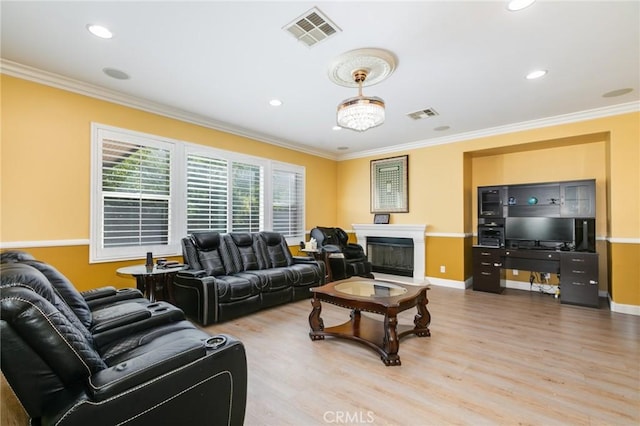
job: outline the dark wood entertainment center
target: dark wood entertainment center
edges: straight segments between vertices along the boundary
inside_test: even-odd
[[[561,303],[598,307],[598,255],[595,249],[595,179],[572,181],[514,185],[478,187],[478,242],[473,248],[473,290],[501,293],[505,287],[505,269],[515,269],[543,273],[558,274],[560,279],[560,297]]]

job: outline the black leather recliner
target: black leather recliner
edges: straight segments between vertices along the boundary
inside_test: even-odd
[[[243,345],[231,336],[223,335],[211,336],[184,319],[180,310],[167,304],[156,304],[140,299],[102,301],[99,307],[93,309],[83,302],[82,294],[65,285],[62,274],[58,272],[60,281],[55,287],[44,272],[29,264],[32,260],[3,256],[0,268],[0,308],[1,362],[2,372],[34,425],[44,425],[185,424],[241,425],[244,419],[247,380],[246,357]],[[41,263],[35,265],[53,277],[53,272]],[[91,298],[100,299],[94,291]]]
[[[329,255],[329,263],[331,270],[333,280],[337,280],[349,278],[353,276],[359,276],[369,278],[374,278],[372,271],[372,266],[367,257],[361,245],[348,242],[348,235],[343,229],[336,227],[315,227],[310,232],[310,237],[317,241],[318,249]],[[343,256],[332,256],[332,254],[340,254]]]

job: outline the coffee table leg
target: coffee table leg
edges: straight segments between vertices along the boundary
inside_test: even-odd
[[[429,312],[426,307],[428,300],[425,293],[425,296],[420,298],[417,304],[417,308],[418,312],[414,318],[414,334],[421,337],[430,336],[430,331],[428,327],[430,323],[431,317]]]
[[[321,311],[321,304],[320,300],[314,297],[311,301],[312,306],[312,310],[309,316],[309,322],[311,329],[309,335],[312,340],[324,340],[324,335],[314,334],[317,332],[321,332],[324,330],[324,326],[322,318],[320,317]]]
[[[399,348],[399,342],[397,334],[397,316],[394,314],[385,314],[384,327],[385,335],[383,343],[383,349],[386,355],[381,356],[382,361],[388,366],[391,365],[402,365],[398,354]]]

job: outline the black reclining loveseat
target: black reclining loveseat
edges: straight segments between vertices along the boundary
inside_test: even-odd
[[[224,234],[212,231],[194,233],[182,239],[182,245],[184,262],[189,268],[178,273],[174,279],[173,293],[176,304],[191,318],[204,325],[228,320],[269,307],[310,297],[310,288],[325,284],[325,264],[308,257],[293,256],[282,234],[274,232],[240,233],[240,232]]]
[[[134,289],[121,291],[108,287],[81,293],[56,269],[23,253],[2,253],[0,268],[0,300],[1,366],[3,374],[34,425],[103,425],[128,424],[136,425],[177,424],[238,425],[243,424],[246,402],[247,371],[245,350],[241,342],[228,335],[209,335],[185,320],[181,310],[165,302],[150,302]]]

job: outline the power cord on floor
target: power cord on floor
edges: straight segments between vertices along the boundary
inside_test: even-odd
[[[559,290],[556,290],[556,286],[554,286],[549,284],[548,274],[542,273],[538,273],[531,271],[529,279],[530,285],[530,291],[533,291],[533,286],[536,285],[539,292],[545,294],[553,295],[557,298],[559,294]]]

